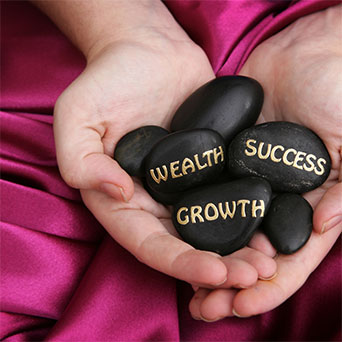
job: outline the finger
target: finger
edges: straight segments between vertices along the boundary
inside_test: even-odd
[[[220,284],[220,287],[225,288],[229,288],[233,287],[238,288],[246,288],[251,286],[257,282],[258,276],[258,272],[254,267],[244,260],[233,256],[229,255],[222,258],[222,261],[226,267],[227,273],[227,280],[222,284]]]
[[[340,228],[336,227],[323,235],[313,233],[305,246],[300,250],[292,255],[281,255],[277,258],[278,270],[278,276],[269,281],[264,281],[260,280],[252,287],[246,290],[242,290],[235,296],[233,304],[234,311],[236,316],[246,317],[266,312],[271,310],[278,306],[286,300],[302,286],[308,277],[319,264],[329,251],[340,234]]]
[[[208,287],[211,289],[219,287],[220,288],[230,288],[232,287],[241,289],[250,287],[255,284],[258,279],[272,279],[276,274],[277,265],[274,259],[267,256],[260,252],[247,247],[244,248],[229,255],[222,257],[222,261],[225,265],[227,270],[227,280],[219,286],[213,287]],[[205,287],[205,284],[193,284],[193,286],[200,287]]]
[[[276,262],[273,258],[268,256],[261,252],[248,247],[246,247],[231,254],[231,257],[236,257],[245,261],[250,265],[254,267],[258,274],[258,279],[269,280],[275,277],[277,273],[277,266]]]
[[[56,148],[56,154],[61,175],[69,186],[79,189],[94,189],[105,192],[116,199],[122,201],[127,201],[132,197],[134,190],[133,182],[131,178],[119,165],[115,160],[105,153],[102,141],[106,131],[105,127],[101,125],[96,125],[82,118],[79,113],[67,112],[64,105],[58,105],[59,102],[56,103],[54,117],[54,132]]]
[[[261,252],[266,255],[273,258],[277,253],[276,249],[274,248],[268,239],[265,234],[264,235],[261,231],[257,231],[253,236],[248,245],[250,247]]]
[[[325,193],[323,197],[318,204],[314,212],[313,220],[313,224],[315,231],[321,234],[328,231],[334,227],[342,224],[342,183],[339,183],[332,187]]]
[[[202,251],[196,250],[192,247],[176,237],[170,234],[164,225],[150,212],[144,211],[143,208],[136,208],[128,206],[125,208],[118,207],[116,201],[102,193],[94,191],[82,191],[82,196],[85,203],[99,221],[113,237],[115,240],[134,255],[142,262],[157,270],[190,283],[199,283],[211,285],[217,285],[222,283],[226,280],[227,274],[226,268],[218,256]]]
[[[202,318],[201,315],[201,311],[200,308],[201,304],[206,297],[211,291],[211,290],[203,288],[199,288],[194,294],[189,304],[189,309],[190,313],[194,319],[199,320],[203,319]]]
[[[202,300],[198,310],[194,305],[193,310],[199,311],[201,319],[207,322],[214,322],[224,318],[233,316],[233,302],[234,298],[237,293],[237,290],[231,289],[216,289],[207,294]]]

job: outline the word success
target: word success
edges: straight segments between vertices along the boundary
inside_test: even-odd
[[[161,180],[166,182],[170,174],[171,178],[178,178],[188,174],[189,173],[193,173],[222,162],[224,161],[224,151],[222,146],[217,146],[219,147],[203,152],[200,159],[199,154],[195,154],[192,158],[185,158],[181,161],[179,160],[171,162],[167,165],[163,165],[154,169],[150,169],[149,171],[152,178],[157,184],[160,184]]]
[[[195,223],[199,222],[202,223],[206,221],[214,221],[222,218],[223,220],[232,219],[237,215],[243,218],[250,217],[257,218],[259,213],[259,217],[264,217],[265,209],[265,205],[264,200],[255,200],[241,199],[237,201],[234,200],[230,202],[221,202],[216,205],[210,202],[204,206],[196,205],[188,207],[182,207],[178,209],[176,217],[178,223],[182,225],[186,225],[190,222]]]
[[[286,165],[291,166],[295,168],[309,172],[313,171],[316,175],[320,175],[324,174],[325,170],[324,165],[328,162],[323,158],[317,158],[315,155],[306,153],[307,152],[298,151],[293,148],[284,149],[286,148],[281,145],[272,146],[272,144],[267,144],[266,153],[264,149],[265,142],[260,142],[256,148],[257,141],[253,139],[246,140],[246,148],[244,152],[248,157],[257,156],[260,160],[265,160],[269,158],[272,162],[278,163],[282,162]]]

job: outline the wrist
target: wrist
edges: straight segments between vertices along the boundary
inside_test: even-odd
[[[33,0],[31,1],[53,20],[56,24],[66,35],[81,51],[85,56],[88,62],[103,49],[116,43],[122,41],[141,42],[145,44],[149,43],[147,38],[165,35],[176,40],[187,37],[162,2],[158,0],[117,0],[113,1],[103,0],[72,1],[60,0],[45,1],[43,0]]]

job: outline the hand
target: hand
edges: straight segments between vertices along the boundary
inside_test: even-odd
[[[58,163],[62,175],[68,184],[80,189],[85,204],[116,241],[147,265],[174,277],[203,286],[246,287],[255,283],[259,277],[268,278],[275,273],[276,265],[273,259],[256,250],[246,248],[230,257],[223,258],[213,253],[196,250],[179,239],[170,219],[170,213],[168,209],[154,201],[137,181],[133,184],[131,179],[112,158],[115,145],[120,138],[129,131],[141,126],[150,124],[159,125],[167,128],[174,112],[187,96],[200,86],[214,77],[211,67],[203,51],[190,40],[165,9],[159,11],[158,18],[163,25],[152,25],[148,20],[149,26],[139,26],[134,29],[134,35],[122,35],[120,40],[110,42],[101,47],[97,44],[95,49],[89,52],[87,68],[63,93],[56,104],[54,126]],[[156,2],[152,3],[155,11]]]
[[[204,288],[197,291],[190,304],[190,310],[193,316],[204,317],[208,320],[215,320],[235,314],[245,317],[266,312],[281,304],[303,285],[308,277],[324,258],[340,234],[342,227],[342,210],[341,147],[342,143],[341,124],[342,111],[341,104],[342,90],[341,67],[342,63],[341,34],[341,6],[336,6],[300,19],[276,35],[261,44],[253,51],[240,73],[255,78],[263,85],[265,92],[265,102],[259,123],[266,121],[287,121],[296,122],[309,128],[321,137],[328,149],[332,160],[332,169],[328,180],[320,187],[304,195],[314,208],[314,232],[304,248],[292,255],[280,255],[276,258],[278,275],[274,279],[267,281],[260,280],[248,289],[237,292],[230,289],[209,290]]]

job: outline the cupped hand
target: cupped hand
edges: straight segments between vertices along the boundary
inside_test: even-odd
[[[311,129],[323,140],[329,152],[332,162],[332,169],[328,179],[322,186],[304,195],[314,208],[313,226],[314,230],[307,244],[300,250],[292,255],[277,255],[277,276],[268,281],[260,280],[250,288],[238,291],[230,289],[209,290],[202,288],[197,291],[190,304],[190,310],[193,316],[213,321],[225,317],[235,315],[246,317],[266,312],[280,305],[302,286],[308,277],[321,262],[334,244],[342,229],[342,176],[341,172],[342,134],[341,122],[342,114],[341,100],[342,96],[342,86],[341,69],[342,65],[341,32],[341,24],[342,6],[335,6],[323,11],[304,17],[261,44],[254,50],[241,70],[241,74],[255,78],[261,83],[265,91],[265,101],[259,122],[270,121],[289,121],[298,123]]]
[[[189,39],[179,27],[173,32],[152,27],[134,31],[134,38],[122,39],[109,44],[91,54],[86,69],[63,93],[56,104],[54,126],[58,163],[62,175],[69,185],[80,189],[83,201],[113,238],[141,261],[162,272],[196,285],[231,287],[247,287],[255,283],[259,277],[267,278],[275,273],[276,264],[273,259],[256,250],[246,249],[228,258],[223,258],[213,253],[196,250],[179,239],[170,219],[170,211],[152,199],[137,180],[133,180],[123,171],[112,157],[116,143],[126,133],[141,126],[153,124],[168,128],[172,115],[185,98],[200,86],[214,77],[211,67],[203,51]]]

